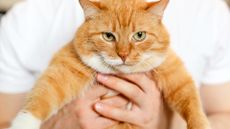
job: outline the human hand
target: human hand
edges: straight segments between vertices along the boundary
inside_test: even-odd
[[[139,128],[144,129],[152,129],[157,128],[159,121],[158,123],[160,113],[161,101],[161,95],[155,84],[146,74],[142,73],[142,74],[123,75],[119,75],[119,77],[117,77],[109,75],[104,75],[100,74],[97,76],[97,80],[104,85],[120,93],[129,99],[133,104],[133,106],[131,110],[126,110],[128,109],[114,107],[103,103],[99,102],[95,104],[95,110],[100,114],[104,116],[118,121],[125,122],[132,124]]]
[[[46,122],[43,124],[41,129],[104,129],[109,127],[112,126],[117,123],[116,121],[100,116],[99,114],[94,111],[93,106],[96,102],[100,100],[101,96],[102,96],[106,95],[109,91],[110,90],[102,86],[94,86],[88,91],[86,91],[84,96],[78,98],[60,110],[58,114],[54,116]],[[100,102],[113,106],[117,107],[121,107],[127,104],[127,100],[123,99],[122,97],[116,96],[111,98],[103,100]]]

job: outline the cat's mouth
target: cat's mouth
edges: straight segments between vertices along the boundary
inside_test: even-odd
[[[129,63],[123,62],[122,64],[116,65],[115,66],[115,67],[126,66],[135,66],[136,64]]]
[[[134,62],[128,62],[116,65],[110,65],[114,70],[122,73],[128,73],[128,74],[130,73],[145,72],[155,68],[159,66],[165,59],[165,57],[150,57]]]
[[[100,56],[102,61],[106,64],[112,67],[127,66],[133,66],[137,63],[136,62],[132,62],[124,61],[120,58],[116,57],[110,57],[105,54],[100,54],[102,55],[98,55]]]
[[[132,67],[138,64],[139,63],[141,62],[131,62],[125,61],[125,62],[118,58],[116,59],[114,59],[104,58],[102,55],[102,59],[104,63],[112,67],[116,67],[114,68],[119,67],[125,67],[123,66],[130,67],[128,66]]]
[[[124,62],[118,63],[116,64],[104,61],[104,63],[108,65],[108,66],[113,68],[114,69],[118,69],[122,67],[126,67],[126,68],[130,67],[134,67],[139,63],[134,63]]]
[[[104,66],[105,66],[112,71],[109,72],[114,73],[130,73],[132,72],[128,69],[132,69],[136,67],[140,62],[135,62],[137,63],[131,62],[133,63],[129,62],[123,62],[121,59],[117,58],[116,59],[106,58],[102,56],[100,56],[102,61],[103,61]]]

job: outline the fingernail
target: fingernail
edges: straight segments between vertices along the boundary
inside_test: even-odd
[[[100,110],[98,111],[102,110],[103,106],[101,103],[96,103],[95,106],[96,110]]]
[[[105,75],[99,74],[97,76],[97,80],[101,81],[105,81],[109,78]]]

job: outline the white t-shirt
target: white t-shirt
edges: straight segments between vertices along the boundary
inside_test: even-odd
[[[47,66],[53,54],[72,39],[76,30],[83,21],[84,21],[83,12],[77,0],[28,0],[18,4],[3,18],[0,24],[0,92],[15,93],[24,92],[31,89],[36,79]],[[171,0],[169,5],[165,13],[164,21],[171,35],[171,42],[174,49],[182,59],[198,86],[202,83],[214,84],[215,83],[222,83],[230,81],[230,16],[228,8],[223,1],[219,0]]]

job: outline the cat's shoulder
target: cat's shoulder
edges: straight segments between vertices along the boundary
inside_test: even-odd
[[[51,64],[59,62],[67,62],[69,61],[74,62],[72,61],[76,62],[80,62],[80,60],[77,54],[73,44],[71,41],[70,43],[69,43],[64,46],[57,52],[54,55],[50,63]]]

